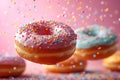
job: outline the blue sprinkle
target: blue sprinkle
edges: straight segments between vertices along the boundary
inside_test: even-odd
[[[40,45],[44,43],[42,42],[40,42]]]

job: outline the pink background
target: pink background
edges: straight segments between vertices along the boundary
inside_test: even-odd
[[[54,20],[63,22],[69,25],[75,30],[75,29],[80,27],[84,27],[88,25],[95,24],[100,24],[105,26],[109,28],[114,30],[117,34],[120,41],[120,0],[0,0],[0,54],[12,54],[17,55],[17,54],[14,48],[14,35],[17,29],[17,27],[21,25],[32,21],[43,20]],[[96,61],[91,62],[90,60],[89,67],[87,67],[92,69],[96,68],[92,66],[95,62]],[[96,62],[100,62],[102,61],[98,61]],[[98,68],[99,70],[99,66],[97,66]],[[120,45],[119,48],[120,50]],[[37,63],[36,66],[38,65]],[[34,70],[33,67],[32,69]],[[35,64],[34,62],[33,64]]]

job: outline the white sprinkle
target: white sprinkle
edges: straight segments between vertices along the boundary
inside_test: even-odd
[[[13,70],[16,70],[16,67],[13,67]]]
[[[70,13],[73,15],[74,15],[74,12]]]
[[[60,18],[60,15],[57,15],[57,18]]]
[[[98,47],[98,50],[102,49],[102,47]]]
[[[60,65],[61,64],[57,63],[56,66],[59,67]]]
[[[83,64],[82,62],[79,63],[81,67]]]
[[[118,18],[118,21],[120,21],[120,18]]]
[[[101,1],[100,4],[103,5],[104,3],[104,1]]]
[[[96,58],[96,54],[93,54],[93,57]]]
[[[89,6],[88,5],[85,6],[88,10]]]

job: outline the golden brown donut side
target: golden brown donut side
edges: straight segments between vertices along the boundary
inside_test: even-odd
[[[28,60],[33,61],[37,63],[43,64],[41,63],[46,64],[56,64],[56,63],[64,60],[70,57],[74,53],[75,49],[75,44],[74,44],[69,47],[63,49],[51,50],[53,51],[47,50],[41,50],[38,48],[39,49],[35,48],[25,47],[22,45],[17,41],[15,41],[15,47],[18,54],[22,57]]]
[[[117,51],[117,52],[109,57],[104,59],[103,62],[103,66],[107,69],[113,71],[120,71],[120,51]]]
[[[113,54],[117,51],[118,43],[117,42],[115,43],[111,44],[113,45],[106,46],[102,45],[100,46],[96,46],[91,48],[83,49],[76,49],[75,54],[81,57],[82,58],[84,58],[90,60],[95,60],[105,58]]]
[[[46,65],[46,69],[48,72],[52,72],[63,73],[78,72],[84,71],[86,67],[87,63],[87,61],[85,60],[80,58],[74,54],[74,55],[66,60],[56,64],[57,65]]]
[[[21,75],[24,71],[25,70],[25,66],[13,66],[9,65],[5,66],[7,65],[3,65],[1,66],[0,64],[0,77],[4,77],[13,76],[17,76]]]

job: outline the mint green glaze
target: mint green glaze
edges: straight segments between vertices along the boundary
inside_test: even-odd
[[[115,42],[117,41],[117,35],[111,31],[111,30],[99,25],[93,25],[89,26],[85,28],[81,29],[77,29],[75,32],[76,33],[78,37],[77,41],[76,48],[88,48],[93,47],[99,45],[110,45]]]

